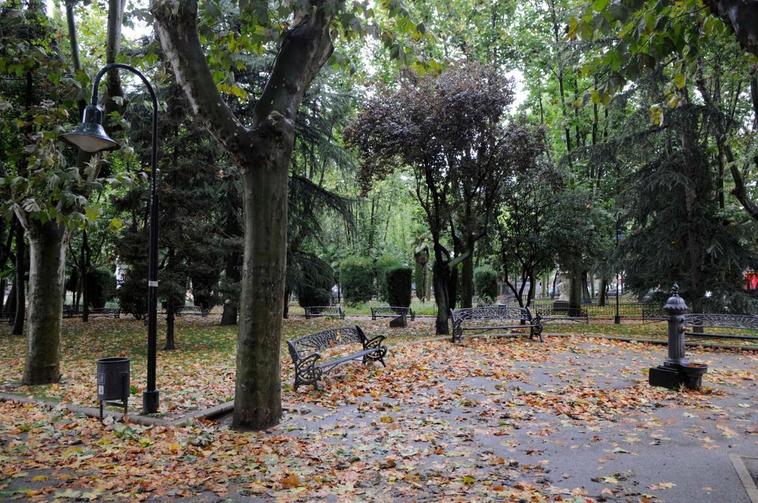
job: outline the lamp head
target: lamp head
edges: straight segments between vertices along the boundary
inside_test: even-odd
[[[119,149],[119,144],[108,136],[102,125],[103,119],[103,109],[98,106],[92,105],[88,105],[85,109],[82,121],[73,131],[62,135],[62,139],[86,152],[93,153],[110,150]]]

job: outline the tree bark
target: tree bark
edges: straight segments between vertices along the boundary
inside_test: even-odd
[[[89,305],[88,282],[88,274],[90,257],[88,239],[88,234],[85,228],[82,235],[81,266],[80,276],[81,286],[82,310],[82,322],[88,322],[89,316]]]
[[[236,251],[228,254],[226,261],[225,273],[228,283],[232,282],[239,283],[241,279],[240,273],[241,261],[240,254]],[[238,316],[238,302],[234,301],[230,297],[224,301],[222,316],[220,323],[222,325],[236,325]]]
[[[730,27],[735,34],[738,41],[744,50],[758,56],[758,0],[705,0],[704,2],[709,8],[714,15],[722,19],[728,27]]]
[[[474,242],[469,243],[471,255],[462,262],[461,295],[461,308],[472,308],[474,292],[474,284],[473,280],[474,274],[474,261],[473,252]]]
[[[582,281],[582,273],[579,271],[572,271],[570,277],[569,309],[569,316],[578,316],[581,312],[582,292],[583,294]]]
[[[327,0],[307,2],[308,9],[296,12],[294,24],[284,35],[267,83],[254,109],[253,127],[248,129],[235,117],[218,92],[199,41],[197,29],[197,1],[158,0],[151,7],[157,22],[156,29],[166,56],[195,113],[207,123],[212,133],[225,147],[239,167],[243,179],[244,233],[244,252],[236,365],[237,369],[233,426],[239,429],[265,429],[278,424],[281,414],[280,349],[286,262],[288,175],[295,134],[294,123],[304,92],[332,52],[330,29],[332,18],[338,11],[337,2]]]
[[[436,307],[437,305],[436,330],[436,335],[443,335],[449,334],[449,325],[448,323],[450,306],[449,297],[449,286],[451,274],[450,268],[448,263],[439,249],[439,245],[435,244],[435,260],[433,266],[433,285]]]
[[[62,310],[65,276],[65,247],[66,235],[65,226],[54,221],[43,223],[29,221],[30,250],[29,313],[27,331],[27,352],[23,383],[29,385],[45,384],[58,382],[60,378],[60,338],[62,319]]]
[[[167,313],[166,320],[167,324],[166,329],[166,342],[163,350],[176,350],[175,339],[175,318],[176,306],[170,296],[166,304],[166,309]]]
[[[605,306],[607,297],[608,280],[605,277],[601,278],[601,283],[599,292],[599,296],[598,305],[601,306]]]
[[[8,318],[8,324],[12,326],[14,322],[14,316],[16,309],[16,301],[17,297],[16,292],[16,285],[15,280],[11,286],[11,288],[5,308],[5,313]]]
[[[16,244],[15,277],[14,281],[16,297],[15,298],[15,309],[12,332],[13,335],[23,335],[26,312],[26,294],[25,290],[26,280],[26,247],[25,243],[24,230],[20,222],[16,221],[15,230],[16,238]]]

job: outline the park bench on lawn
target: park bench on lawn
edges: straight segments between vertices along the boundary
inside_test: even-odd
[[[540,315],[533,318],[529,308],[515,307],[498,305],[493,306],[456,309],[450,311],[453,327],[452,342],[461,342],[466,331],[471,332],[475,335],[497,337],[512,337],[528,330],[529,338],[532,339],[536,336],[540,341],[544,342],[542,335],[543,326]]]
[[[107,317],[120,318],[120,307],[112,308],[102,307],[104,308],[90,308],[88,315],[90,317]],[[80,310],[76,310],[72,305],[64,305],[62,313],[63,318],[83,317],[83,312]]]
[[[693,337],[717,338],[750,340],[758,340],[758,333],[749,334],[736,332],[751,330],[758,331],[758,316],[729,314],[712,314],[690,313],[684,315],[685,335]],[[732,332],[703,332],[708,329],[730,329]]]
[[[114,308],[110,308],[105,307],[101,308],[94,308],[90,309],[89,314],[90,317],[107,317],[120,318],[120,307]],[[78,314],[81,315],[81,313]]]
[[[396,318],[400,316],[409,317],[411,321],[415,321],[415,313],[410,307],[388,306],[381,306],[377,307],[371,307],[371,312],[372,320],[376,320],[378,318]]]
[[[340,319],[345,319],[345,314],[341,306],[337,305],[335,306],[310,306],[304,307],[305,315],[306,319],[322,317],[330,317]]]
[[[364,364],[378,360],[385,367],[384,357],[387,352],[387,347],[382,344],[385,337],[381,335],[368,339],[360,327],[354,326],[326,330],[286,342],[295,368],[295,376],[294,387],[295,391],[301,385],[311,384],[318,390],[318,381],[325,374],[342,364],[361,359]],[[324,352],[340,345],[361,344],[360,349],[326,360],[320,361]]]
[[[557,308],[553,306],[541,306],[536,308],[536,315],[539,316],[542,322],[560,322],[565,321],[577,323],[582,323],[589,324],[589,317],[587,309],[581,309],[575,316],[571,316],[568,309]]]
[[[196,316],[207,317],[209,312],[207,309],[203,309],[199,307],[195,306],[187,306],[181,307],[176,309],[175,314],[178,316]]]

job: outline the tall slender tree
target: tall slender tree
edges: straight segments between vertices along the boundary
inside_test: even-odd
[[[242,196],[245,214],[244,252],[240,307],[235,404],[233,423],[238,428],[263,429],[277,424],[281,416],[280,375],[279,359],[286,261],[288,172],[294,143],[296,113],[306,89],[332,53],[331,25],[341,6],[336,0],[293,2],[293,22],[283,34],[268,80],[259,99],[249,103],[254,111],[251,123],[246,125],[237,118],[219,93],[198,35],[197,1],[158,0],[152,7],[161,44],[178,82],[185,92],[193,111],[202,119],[238,165],[244,186]],[[245,33],[251,34],[268,8],[248,1],[239,3]]]

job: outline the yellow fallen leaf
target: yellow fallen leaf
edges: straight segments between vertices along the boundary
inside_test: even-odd
[[[291,489],[301,486],[302,484],[298,476],[294,473],[290,473],[282,479],[281,483],[284,488]]]

